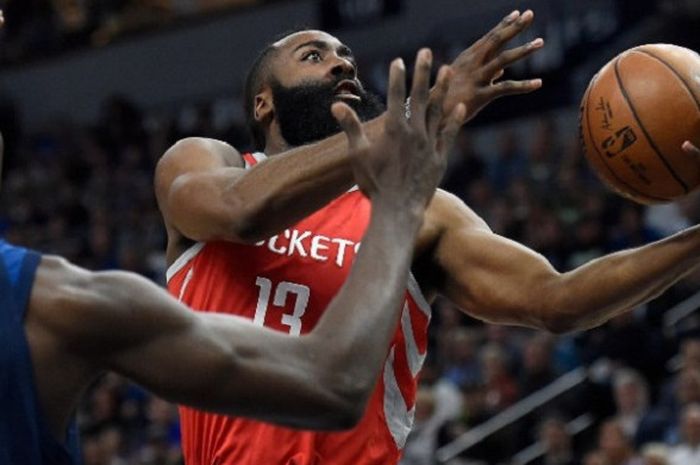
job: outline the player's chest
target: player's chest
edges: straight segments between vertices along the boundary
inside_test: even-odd
[[[272,270],[293,268],[306,269],[316,273],[344,276],[348,274],[361,245],[361,241],[369,222],[371,207],[369,201],[358,192],[351,192],[335,200],[325,207],[294,225],[252,246],[248,246],[248,252],[256,257],[254,265]]]
[[[238,314],[251,318],[255,323],[298,335],[314,327],[324,310],[346,280],[361,245],[361,241],[369,221],[370,204],[359,192],[354,195],[347,194],[309,217],[269,238],[254,245],[230,247],[226,277],[230,285],[223,287],[240,290],[236,304]]]

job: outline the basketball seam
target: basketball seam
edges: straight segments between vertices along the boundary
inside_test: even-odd
[[[612,176],[636,194],[642,197],[645,197],[653,200],[668,201],[668,199],[652,196],[640,191],[631,185],[617,174],[609,165],[598,148],[593,135],[589,111],[592,86],[594,86],[594,82],[592,82],[586,92],[585,99],[585,115],[591,144],[604,165],[608,170]],[[616,191],[621,191],[615,188],[609,181],[605,182]]]
[[[675,76],[680,80],[684,87],[698,107],[698,110],[700,110],[700,101],[696,95],[693,92],[691,88],[682,76],[671,65],[661,58],[650,52],[643,50],[635,50],[635,52],[643,53],[657,60],[672,71]]]
[[[616,79],[622,95],[633,115],[640,129],[641,129],[650,145],[660,159],[666,167],[672,176],[682,187],[687,194],[689,192],[689,188],[685,183],[675,172],[661,152],[642,123],[631,101],[623,84],[619,71],[619,57],[614,64],[614,68]]]

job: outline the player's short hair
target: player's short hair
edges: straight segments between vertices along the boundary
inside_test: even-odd
[[[244,110],[246,117],[246,125],[250,134],[254,150],[263,150],[265,146],[265,135],[262,128],[255,118],[255,97],[262,88],[264,84],[268,83],[271,77],[270,68],[270,60],[275,57],[277,51],[276,42],[290,35],[303,31],[312,30],[308,27],[302,26],[287,31],[278,35],[267,45],[261,50],[251,65],[245,80],[244,91]]]

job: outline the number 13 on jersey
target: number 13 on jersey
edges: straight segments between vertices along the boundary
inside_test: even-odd
[[[275,286],[270,279],[263,277],[256,277],[256,284],[259,288],[259,294],[253,322],[257,325],[264,326],[267,313],[270,306],[284,309],[286,305],[288,297],[293,294],[295,300],[294,307],[291,314],[287,313],[282,314],[281,322],[289,327],[289,334],[295,336],[299,336],[301,332],[301,328],[302,324],[301,319],[305,312],[307,307],[310,295],[310,290],[308,286],[285,281],[280,282]],[[274,294],[272,302],[269,300],[274,290]]]

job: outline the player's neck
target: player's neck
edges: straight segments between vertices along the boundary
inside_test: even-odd
[[[282,136],[278,126],[274,121],[267,132],[266,137],[266,143],[265,147],[264,152],[267,156],[271,156],[290,150],[291,148],[284,138]]]
[[[289,146],[283,139],[278,141],[273,139],[268,139],[266,144],[264,150],[265,155],[271,156],[290,150]]]

